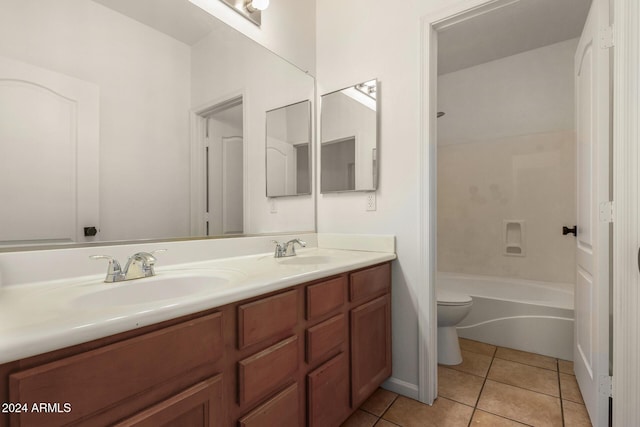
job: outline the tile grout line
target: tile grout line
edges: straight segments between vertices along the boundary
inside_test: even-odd
[[[477,410],[477,407],[481,396],[487,381],[489,373],[493,364],[493,362],[495,359],[495,355],[497,351],[497,346],[496,346],[491,357],[491,361],[484,377],[483,383],[477,398],[475,402],[471,416],[467,427],[471,427],[471,424],[474,416]]]
[[[398,394],[396,394],[396,395],[389,405],[386,408],[379,417],[378,421],[381,421],[379,420],[384,419],[385,421],[389,421],[382,417],[386,414],[393,405],[400,395]],[[377,422],[376,423],[377,425]]]
[[[557,362],[558,372],[557,376],[558,380],[559,395],[561,396],[559,398],[560,400],[561,418],[563,427],[565,426],[564,407],[562,394],[562,389],[560,377],[559,361],[556,359]]]

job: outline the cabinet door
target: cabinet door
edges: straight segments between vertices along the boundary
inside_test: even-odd
[[[348,369],[348,358],[343,352],[336,356],[315,370],[308,374],[308,411],[309,427],[320,427],[337,426],[341,424],[349,413],[349,392]]]
[[[367,397],[371,395],[382,382],[391,375],[391,350],[390,295],[387,294],[351,310],[351,349],[352,407],[358,407]]]
[[[225,418],[223,413],[222,386],[222,375],[218,375],[194,386],[117,424],[115,427],[221,427]]]

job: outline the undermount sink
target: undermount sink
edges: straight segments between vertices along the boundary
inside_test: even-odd
[[[332,261],[330,256],[311,255],[307,256],[303,255],[298,255],[291,257],[278,259],[279,264],[292,265],[317,265],[326,264]]]
[[[73,300],[72,305],[81,308],[91,308],[142,304],[185,297],[200,293],[210,292],[214,287],[227,284],[231,279],[213,274],[171,274],[114,283],[101,283],[102,289],[78,297]]]

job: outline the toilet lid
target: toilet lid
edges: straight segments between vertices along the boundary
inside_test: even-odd
[[[450,291],[437,289],[437,300],[438,304],[443,305],[463,305],[471,303],[474,300],[468,295]]]

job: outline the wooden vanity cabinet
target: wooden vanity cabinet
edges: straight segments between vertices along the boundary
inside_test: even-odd
[[[58,413],[34,413],[0,414],[0,426],[42,426],[83,425],[219,427],[235,426],[244,427],[279,426],[338,427],[391,373],[390,286],[390,262],[312,282],[165,322],[6,364],[0,366],[0,398],[7,402],[71,403],[71,410]]]

